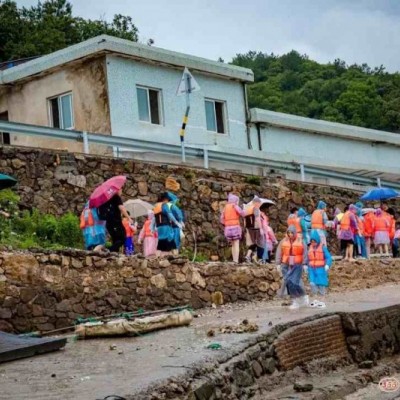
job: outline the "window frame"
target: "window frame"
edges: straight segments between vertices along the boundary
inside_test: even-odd
[[[164,119],[163,106],[162,89],[143,85],[136,85],[136,96],[137,102],[138,120],[140,123],[144,123],[156,126],[164,126]],[[145,90],[147,95],[148,115],[149,119],[148,121],[140,119],[139,108],[138,88],[139,89]],[[158,113],[159,123],[153,123],[151,119],[151,109],[150,96],[149,91],[151,90],[157,92],[157,97]]]
[[[207,118],[207,112],[205,116],[206,118],[206,129],[208,133],[218,134],[223,135],[227,135],[229,134],[227,114],[227,102],[224,100],[222,100],[211,98],[204,97],[204,106],[206,111],[206,102],[210,102],[213,103],[214,117],[214,122],[216,129],[215,131],[211,130],[208,129]],[[222,116],[223,132],[218,132],[218,128],[217,115],[216,108],[215,104],[218,103],[222,105]]]
[[[54,96],[47,98],[48,108],[48,114],[49,118],[50,126],[56,129],[72,130],[75,129],[74,111],[73,106],[73,95],[72,90],[71,92],[67,92]],[[71,120],[71,127],[65,128],[64,129],[63,123],[64,125],[63,118],[63,114],[61,99],[62,98],[67,96],[70,96],[70,100]],[[60,127],[55,127],[54,124],[53,116],[52,107],[51,101],[55,99],[57,99],[59,114]]]

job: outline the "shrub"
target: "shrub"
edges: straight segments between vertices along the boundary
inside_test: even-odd
[[[46,214],[42,214],[39,219],[37,224],[36,231],[37,238],[45,242],[55,243],[58,238],[58,222],[55,216]]]
[[[68,212],[61,217],[58,222],[57,231],[57,242],[64,246],[71,247],[75,247],[82,248],[82,234],[79,225],[79,218],[75,215],[70,212]]]
[[[261,184],[261,180],[259,176],[249,176],[247,177],[246,178],[246,183],[256,185],[260,186],[259,185]]]

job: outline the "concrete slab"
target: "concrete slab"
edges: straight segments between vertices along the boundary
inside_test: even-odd
[[[183,373],[201,361],[211,360],[225,352],[241,349],[252,336],[270,331],[271,327],[280,323],[303,319],[312,315],[340,311],[365,311],[400,304],[400,293],[398,285],[388,285],[369,289],[351,292],[330,294],[327,299],[328,308],[324,311],[307,308],[292,312],[281,306],[281,300],[229,305],[219,309],[211,309],[200,311],[202,315],[189,327],[162,331],[136,338],[131,338],[82,341],[67,344],[65,351],[31,359],[15,361],[0,367],[0,384],[4,398],[21,400],[28,399],[84,399],[102,399],[108,395],[132,395],[158,381]],[[257,334],[219,334],[211,338],[207,337],[207,331],[223,324],[236,324],[245,318],[257,322],[261,328]],[[222,350],[216,351],[206,349],[206,345],[216,341],[222,345]],[[116,350],[110,350],[111,343],[116,345]]]

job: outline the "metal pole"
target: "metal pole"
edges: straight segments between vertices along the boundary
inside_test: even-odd
[[[305,182],[305,173],[304,164],[300,164],[300,168],[301,180],[303,182]]]
[[[206,146],[208,145],[204,145],[203,149],[204,155],[204,168],[207,169],[209,168],[209,163],[208,150]]]
[[[90,153],[89,150],[89,144],[88,135],[86,131],[85,131],[82,133],[83,137],[83,150],[85,154],[89,154]]]
[[[377,186],[380,187],[381,187],[381,181],[380,177],[378,177],[376,178],[377,182]]]
[[[184,137],[186,126],[190,109],[190,102],[191,84],[190,75],[186,73],[185,80],[186,102],[186,108],[185,115],[183,120],[182,127],[180,132],[181,150],[181,155],[182,163],[186,162]]]

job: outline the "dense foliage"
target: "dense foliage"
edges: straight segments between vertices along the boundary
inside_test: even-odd
[[[320,64],[297,52],[293,51],[281,56],[252,51],[245,54],[239,54],[232,60],[232,64],[249,68],[253,70],[255,75],[255,83],[249,86],[249,107],[255,107],[313,118],[396,132],[400,132],[400,73],[387,73],[383,66],[372,69],[366,64],[349,66],[343,61],[338,59],[328,64]]]
[[[118,14],[114,16],[112,23],[103,20],[87,20],[72,15],[72,4],[66,0],[47,0],[40,2],[35,6],[18,8],[16,2],[11,0],[0,0],[0,62],[10,60],[47,54],[101,34],[106,34],[134,41],[138,40],[138,31],[132,21],[131,17]]]
[[[6,218],[0,215],[0,244],[5,245],[9,245],[15,248],[51,248],[55,249],[64,247],[81,248],[83,247],[82,235],[79,226],[79,221],[78,217],[71,213],[67,213],[60,217],[41,213],[37,210],[20,212],[18,207],[19,199],[18,195],[10,189],[0,190],[0,209],[9,213],[11,218]]]

